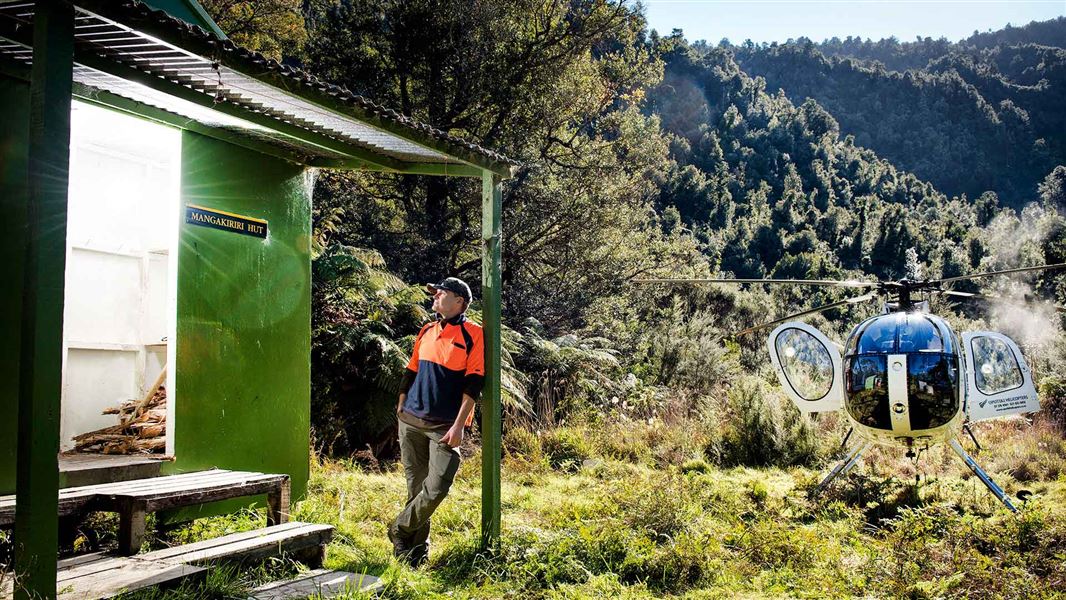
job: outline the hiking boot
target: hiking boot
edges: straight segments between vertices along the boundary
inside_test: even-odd
[[[402,558],[406,561],[412,549],[409,539],[401,534],[396,523],[392,523],[387,530],[387,534],[390,541],[393,545],[394,551],[394,556],[398,558]]]
[[[428,543],[423,543],[412,547],[405,556],[405,562],[413,568],[417,569],[427,562],[429,553],[429,547]]]

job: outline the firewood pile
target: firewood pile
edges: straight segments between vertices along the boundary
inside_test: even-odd
[[[103,414],[118,414],[119,423],[112,426],[75,436],[75,452],[114,454],[138,454],[161,453],[165,451],[166,406],[167,396],[165,388],[162,384],[165,379],[165,368],[155,385],[143,399],[126,401],[119,406],[106,409]]]

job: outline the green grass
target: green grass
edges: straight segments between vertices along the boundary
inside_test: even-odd
[[[394,561],[384,530],[403,502],[404,481],[398,465],[373,473],[345,461],[322,460],[314,464],[308,498],[294,506],[294,519],[335,525],[337,532],[327,554],[326,567],[381,576],[386,598],[752,598],[775,597],[1034,598],[1066,597],[1066,445],[1057,430],[1006,423],[979,427],[982,442],[991,446],[978,459],[1010,494],[1026,487],[1035,494],[1018,516],[1009,513],[941,447],[931,450],[918,465],[924,481],[917,489],[912,484],[916,466],[893,451],[878,450],[864,466],[817,501],[807,495],[820,479],[824,468],[722,468],[699,450],[705,439],[692,444],[633,425],[625,441],[615,437],[625,430],[600,427],[509,434],[505,443],[502,541],[493,552],[479,552],[480,462],[477,453],[464,461],[451,494],[435,515],[430,564],[416,571]],[[140,595],[136,598],[233,598],[257,583],[290,575],[298,568],[288,560],[217,573],[203,586]],[[170,534],[172,540],[187,541],[260,525],[258,515],[246,513],[198,521]]]

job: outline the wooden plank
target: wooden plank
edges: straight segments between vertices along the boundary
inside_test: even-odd
[[[284,480],[273,480],[271,481],[260,481],[237,485],[231,484],[191,490],[149,495],[145,494],[136,496],[145,500],[149,511],[157,511],[172,508],[196,505],[222,500],[265,494],[277,490]]]
[[[125,469],[135,470],[146,475],[134,479],[144,479],[158,477],[158,468],[169,459],[160,457],[109,455],[64,454],[59,457],[59,464],[60,472],[66,475],[68,485],[66,489],[119,482],[124,480],[110,479],[89,483],[70,483],[80,475],[99,470],[104,475]]]
[[[95,555],[76,559],[87,559],[87,563],[71,567],[67,561],[61,561],[57,582],[57,588],[60,599],[80,600],[112,597],[121,593],[167,583],[175,583],[191,577],[204,575],[208,569],[194,565],[157,560],[147,561],[137,558],[129,558]],[[12,593],[11,581],[8,577],[0,587],[0,598],[10,598]]]
[[[66,516],[71,515],[86,509],[92,496],[85,496],[83,497],[76,497],[60,498],[57,507],[57,516]],[[5,527],[9,526],[15,522],[15,500],[12,496],[11,499],[0,503],[0,527]]]
[[[122,563],[117,563],[109,570],[61,581],[58,586],[60,599],[111,598],[119,594],[165,583],[173,583],[194,576],[205,574],[207,569],[195,565],[171,563],[164,561],[146,561],[138,559],[121,559]]]
[[[147,479],[122,482],[117,482],[65,488],[59,492],[61,496],[68,495],[93,494],[110,489],[132,488],[139,485],[150,486],[161,480],[168,480],[172,481],[178,478],[190,478],[210,473],[228,473],[231,471],[212,470],[210,471],[205,471],[181,474]]]
[[[75,566],[90,563],[96,561],[105,560],[110,557],[102,552],[96,552],[67,558],[63,559],[58,562],[58,569],[69,569]]]
[[[210,544],[193,544],[142,554],[141,558],[149,560],[163,559],[174,562],[193,563],[202,563],[220,560],[259,559],[277,555],[282,552],[294,552],[316,546],[325,546],[332,538],[333,526],[301,523],[289,523],[248,532],[233,534],[212,540],[207,540]]]
[[[209,470],[175,475],[171,475],[155,478],[105,484],[100,484],[92,486],[85,486],[84,489],[96,492],[110,492],[118,490],[129,490],[150,487],[154,485],[167,485],[182,482],[186,482],[221,477],[232,472],[231,471],[215,470]]]
[[[239,532],[188,544],[152,551],[142,554],[139,558],[151,559],[170,560],[189,552],[195,552],[209,549],[246,539],[252,539],[271,532],[280,533],[298,530],[308,524],[300,522],[291,522],[284,524],[243,532]]]
[[[268,474],[249,472],[212,470],[200,473],[167,476],[127,482],[118,482],[109,486],[98,486],[97,494],[127,495],[157,491],[165,491],[187,489],[193,489],[199,486],[263,480],[288,476],[280,474]]]
[[[236,486],[254,483],[278,483],[288,478],[288,475],[270,474],[246,474],[234,475],[230,474],[183,481],[160,481],[155,485],[148,484],[102,491],[98,495],[103,495],[151,497],[228,485]]]
[[[277,600],[300,599],[311,597],[322,598],[331,598],[343,595],[349,595],[356,592],[372,593],[383,587],[378,577],[371,575],[321,569],[315,569],[299,575],[292,579],[269,583],[252,590],[249,600]]]
[[[123,557],[105,554],[97,554],[95,559],[81,562],[74,562],[61,570],[58,574],[58,581],[62,584],[68,584],[78,579],[95,576],[102,573],[106,573],[119,568],[126,564],[130,559]]]
[[[252,476],[235,477],[218,476],[211,478],[204,478],[191,481],[162,481],[157,485],[139,485],[97,490],[96,496],[118,497],[120,496],[149,498],[153,496],[161,497],[168,495],[224,486],[238,486],[246,484],[267,483],[277,484],[286,479],[287,475]]]

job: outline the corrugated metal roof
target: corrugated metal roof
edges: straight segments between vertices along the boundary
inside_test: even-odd
[[[316,78],[303,71],[284,66],[134,0],[76,0],[74,81],[77,95],[105,102],[112,95],[258,143],[269,144],[308,164],[359,167],[406,172],[444,171],[454,164],[459,175],[462,167],[474,166],[506,175],[518,164],[501,155],[421,123]],[[0,0],[0,57],[25,66],[30,66],[34,1]]]

